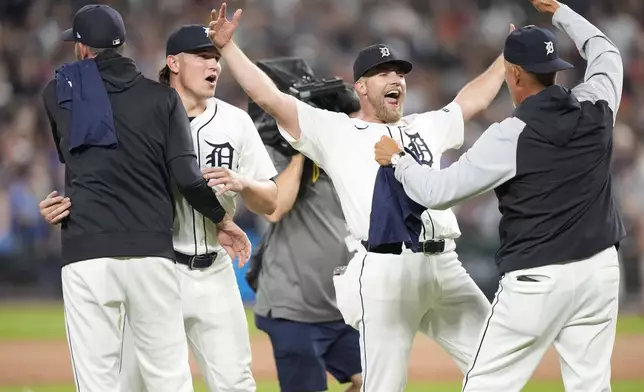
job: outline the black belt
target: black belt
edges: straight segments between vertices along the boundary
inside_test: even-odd
[[[422,253],[426,255],[437,254],[444,252],[445,248],[445,242],[444,238],[439,240],[434,240],[420,241],[417,249],[411,251],[415,253]],[[384,244],[370,247],[367,241],[361,241],[362,244],[368,252],[384,254],[402,254],[403,243]]]
[[[217,257],[218,253],[216,252],[200,255],[195,255],[191,256],[180,253],[175,251],[176,262],[188,266],[192,270],[196,270],[205,269],[209,267],[213,264]]]

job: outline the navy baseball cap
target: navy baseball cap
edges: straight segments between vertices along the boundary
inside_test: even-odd
[[[573,68],[573,65],[565,61],[559,57],[558,49],[555,35],[549,30],[535,26],[525,26],[517,29],[510,33],[505,42],[504,53],[504,58],[510,63],[521,67],[529,72],[537,74],[548,74]]]
[[[73,19],[73,28],[66,30],[62,33],[62,39],[65,41],[79,42],[93,48],[100,49],[113,48],[121,45],[125,42],[126,32],[125,26],[121,15],[114,9],[106,5],[89,4],[79,9],[76,13]]]
[[[396,51],[389,47],[383,44],[376,44],[364,48],[360,51],[353,65],[353,69],[354,83],[372,69],[380,65],[390,63],[398,65],[405,74],[409,73],[413,68],[412,64],[408,61],[400,58]]]
[[[194,24],[182,26],[170,34],[166,43],[166,56],[179,54],[185,52],[195,52],[206,49],[216,49],[208,37],[208,27],[204,25]]]

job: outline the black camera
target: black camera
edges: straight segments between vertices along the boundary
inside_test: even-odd
[[[261,60],[256,63],[273,81],[282,92],[292,95],[298,99],[312,106],[327,110],[349,114],[354,113],[360,110],[360,105],[351,85],[345,84],[343,80],[339,78],[324,79],[316,77],[311,69],[303,59],[294,57],[284,57],[267,60]],[[264,144],[272,147],[287,156],[292,156],[297,153],[286,141],[278,131],[276,121],[253,101],[249,99],[248,112],[253,120]]]

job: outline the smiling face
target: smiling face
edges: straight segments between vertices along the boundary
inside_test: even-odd
[[[385,123],[394,123],[400,120],[403,114],[403,105],[406,94],[406,85],[404,73],[399,66],[392,64],[383,64],[367,72],[355,85],[356,90],[360,96],[361,106],[366,113],[371,113],[379,121]]]
[[[214,96],[217,80],[221,72],[221,66],[219,62],[220,55],[213,49],[209,49],[193,53],[181,53],[176,56],[169,56],[167,62],[171,72],[176,74],[180,86],[176,86],[183,91],[201,100],[208,99]]]

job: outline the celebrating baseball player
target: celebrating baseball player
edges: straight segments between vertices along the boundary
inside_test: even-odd
[[[426,207],[444,209],[489,190],[495,190],[502,215],[499,230],[502,243],[495,257],[502,277],[474,359],[463,381],[463,392],[517,392],[522,390],[548,347],[553,343],[560,357],[566,391],[583,392],[610,391],[611,355],[616,329],[620,277],[617,248],[626,234],[611,188],[612,132],[622,93],[623,65],[618,49],[602,32],[567,6],[554,0],[530,0],[540,12],[552,15],[553,24],[570,37],[587,63],[583,82],[571,90],[555,84],[556,73],[573,67],[560,58],[554,34],[545,29],[529,26],[514,31],[506,40],[504,52],[507,84],[516,109],[513,116],[491,126],[461,158],[447,169],[437,170],[419,165],[390,139],[384,139],[376,147],[376,160],[387,166],[396,155],[395,175],[411,198]]]
[[[207,37],[207,27],[202,25],[186,25],[173,32],[166,42],[166,65],[160,72],[159,80],[177,91],[191,121],[192,137],[199,164],[219,196],[220,203],[232,217],[235,212],[235,195],[240,194],[246,206],[257,214],[272,214],[276,207],[277,187],[271,179],[278,174],[249,115],[242,110],[213,97],[221,68],[218,52]],[[251,354],[247,322],[231,259],[218,240],[218,231],[215,225],[192,208],[180,195],[175,193],[176,209],[173,240],[178,270],[185,330],[189,344],[210,392],[255,391],[255,382],[251,372]],[[122,357],[121,390],[125,392],[145,391],[129,328],[126,322]],[[44,216],[51,216],[50,223],[59,222],[51,212],[61,206],[54,203],[40,208]],[[58,216],[62,216],[64,209],[58,209]]]
[[[122,341],[118,320],[122,308],[127,312],[143,380],[147,389],[157,392],[186,392],[194,390],[187,360],[188,350],[181,311],[182,306],[172,238],[174,208],[171,186],[210,221],[216,224],[221,245],[247,259],[251,243],[222,206],[200,171],[190,135],[188,117],[175,90],[143,77],[134,62],[121,54],[126,37],[124,22],[120,14],[110,6],[89,4],[76,11],[71,28],[62,33],[64,40],[73,42],[77,61],[66,64],[56,70],[55,77],[43,90],[43,101],[60,161],[65,164],[65,194],[74,196],[74,213],[65,216],[61,229],[63,267],[61,272],[66,328],[76,389],[80,391],[113,391],[119,387],[119,360]],[[52,193],[50,200],[65,200],[62,207],[69,207],[69,201]]]
[[[464,122],[488,107],[502,86],[504,73],[503,58],[499,57],[488,70],[464,87],[452,103],[440,110],[403,116],[403,105],[406,92],[405,75],[412,70],[412,64],[398,56],[392,47],[384,45],[375,45],[363,48],[354,63],[354,87],[360,98],[361,112],[357,118],[312,107],[279,90],[267,75],[254,65],[235,44],[232,38],[241,16],[241,10],[237,10],[231,20],[226,19],[226,3],[211,13],[210,38],[230,67],[230,72],[252,100],[277,120],[281,132],[293,147],[318,164],[331,178],[339,196],[344,214],[352,234],[365,245],[350,262],[344,274],[334,277],[338,306],[346,322],[361,332],[363,391],[404,391],[410,351],[415,334],[418,330],[431,337],[449,353],[464,372],[475,355],[477,339],[491,305],[457,259],[454,239],[461,235],[455,216],[451,211],[427,211],[422,214],[424,229],[419,247],[401,249],[402,245],[382,248],[369,245],[370,218],[378,165],[373,159],[373,145],[384,135],[390,136],[416,153],[423,165],[438,166],[444,151],[459,147],[463,142]]]

